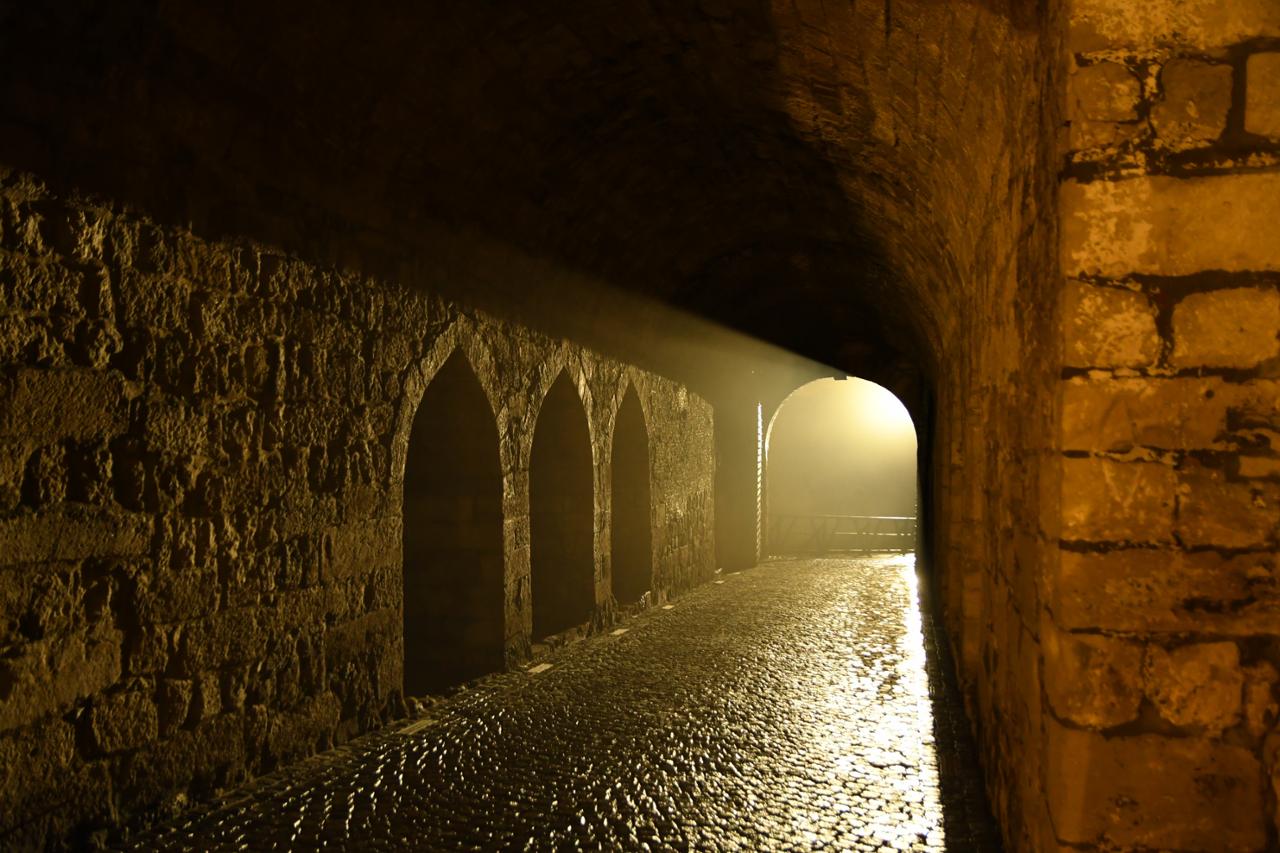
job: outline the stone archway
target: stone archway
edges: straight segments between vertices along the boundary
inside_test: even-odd
[[[615,420],[612,449],[611,507],[612,511],[611,560],[613,594],[619,604],[630,604],[639,600],[652,587],[652,539],[649,471],[649,437],[642,408],[633,386],[628,389]]]
[[[422,398],[411,428],[404,479],[403,551],[404,689],[406,696],[432,692],[502,668],[504,661],[502,478],[495,421],[491,405],[465,356],[456,351],[438,371]]]
[[[530,464],[531,584],[534,640],[539,640],[589,620],[595,604],[594,573],[594,484],[592,448],[585,410],[569,375],[561,373],[545,396],[535,427]]]

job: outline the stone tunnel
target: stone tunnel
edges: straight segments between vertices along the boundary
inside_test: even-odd
[[[763,0],[428,4],[74,1],[0,5],[0,667],[0,848],[41,850],[117,845],[255,780],[306,766],[410,716],[420,695],[536,662],[712,588],[718,578],[767,585],[763,427],[791,391],[818,377],[859,376],[893,391],[911,413],[919,441],[919,592],[978,777],[1000,839],[951,850],[1280,850],[1280,385],[1280,5],[1273,0]]]

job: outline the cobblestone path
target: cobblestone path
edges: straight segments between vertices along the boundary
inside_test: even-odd
[[[364,850],[622,849],[627,850],[998,850],[956,702],[945,694],[946,680],[934,661],[926,674],[924,649],[936,641],[916,606],[916,584],[910,556],[775,561],[692,591],[669,609],[654,608],[623,626],[626,632],[600,635],[564,649],[549,659],[550,670],[495,675],[439,704],[423,720],[374,734],[256,783],[234,796],[136,841],[136,849],[308,849],[325,845]]]

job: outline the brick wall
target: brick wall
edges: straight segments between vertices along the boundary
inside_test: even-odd
[[[1075,0],[1069,27],[1067,170],[1062,188],[1063,352],[1060,391],[1061,541],[1048,571],[1043,619],[1046,759],[1045,795],[1051,820],[1042,847],[1066,844],[1085,849],[1255,850],[1274,847],[1277,693],[1280,629],[1276,553],[1280,528],[1280,290],[1280,6],[1268,0],[1134,4],[1110,0]]]
[[[564,370],[584,401],[594,453],[597,623],[610,619],[608,457],[614,416],[629,383],[637,389],[650,435],[655,594],[660,600],[707,578],[712,570],[712,428],[710,406],[674,382],[387,281],[315,266],[252,242],[213,243],[111,206],[56,195],[29,175],[7,172],[0,185],[0,846],[35,846],[163,811],[369,729],[401,713],[401,499],[408,435],[415,409],[433,373],[456,348],[465,352],[495,411],[503,479],[507,656],[515,662],[529,649],[528,464],[539,399]]]

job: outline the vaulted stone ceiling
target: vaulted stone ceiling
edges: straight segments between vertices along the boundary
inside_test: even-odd
[[[1022,179],[1042,154],[1039,92],[1046,12],[1029,2],[767,0],[410,4],[375,12],[365,3],[125,3],[116,0],[59,10],[29,3],[0,20],[6,50],[28,73],[3,80],[5,160],[136,204],[151,215],[221,235],[242,234],[375,271],[431,264],[442,233],[476,235],[583,275],[693,312],[848,370],[901,358],[926,364],[944,357],[957,294],[1017,253],[1010,247],[1039,191]],[[531,279],[499,287],[561,294]]]

